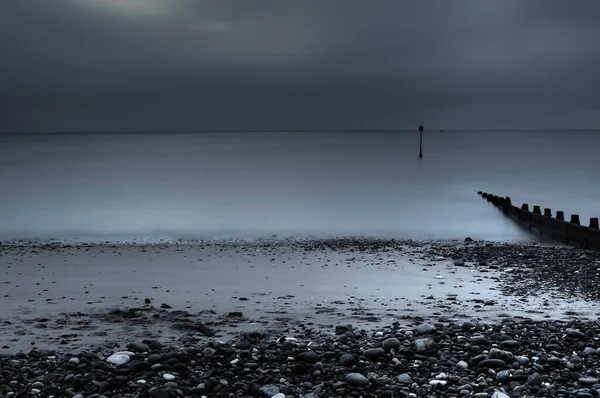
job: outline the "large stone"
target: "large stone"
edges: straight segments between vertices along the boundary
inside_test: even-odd
[[[347,367],[355,365],[357,362],[356,358],[351,354],[342,354],[338,362],[340,366],[347,366]]]
[[[127,352],[116,352],[107,358],[106,361],[107,362],[116,366],[122,365],[128,363],[131,359],[131,357],[133,353]]]
[[[411,376],[405,373],[404,373],[397,376],[397,381],[402,384],[405,384],[412,383],[412,379]]]
[[[363,375],[359,373],[348,373],[345,377],[346,382],[352,386],[357,387],[366,387],[369,383],[369,382],[368,378]]]
[[[429,337],[417,339],[414,342],[415,352],[419,354],[426,354],[433,353],[437,352],[438,348],[437,343],[433,339]]]
[[[259,392],[263,397],[268,398],[272,398],[272,397],[280,392],[279,387],[274,385],[265,385],[259,389]]]
[[[400,348],[401,344],[399,340],[395,338],[388,338],[382,342],[382,347],[384,350],[389,351],[392,349],[396,350]]]
[[[375,360],[381,356],[385,355],[385,350],[382,348],[372,348],[364,351],[363,354],[365,357],[372,361]]]
[[[428,323],[423,323],[419,325],[418,325],[416,329],[416,333],[419,335],[433,334],[437,332],[437,328],[433,325]]]
[[[151,349],[150,348],[147,344],[134,342],[135,343],[130,343],[127,347],[128,350],[135,352],[139,352],[144,353],[142,352],[147,352]]]

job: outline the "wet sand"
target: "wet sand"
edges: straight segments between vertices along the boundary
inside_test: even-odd
[[[317,244],[236,244],[45,246],[0,246],[0,348],[0,353],[11,353],[38,348],[74,351],[83,347],[118,344],[125,340],[156,338],[172,344],[182,338],[182,331],[193,332],[196,339],[217,337],[225,340],[241,331],[268,329],[286,331],[294,323],[326,328],[345,322],[366,329],[405,320],[449,318],[496,320],[508,315],[529,317],[534,319],[571,317],[596,318],[598,303],[541,291],[524,298],[500,290],[503,270],[469,261],[463,265],[443,252],[448,247],[485,246],[486,242],[415,242],[409,241],[370,245],[342,244],[332,248]],[[535,250],[540,246],[512,244],[514,250]]]

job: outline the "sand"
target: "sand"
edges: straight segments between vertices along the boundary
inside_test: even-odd
[[[0,246],[0,354],[29,350],[33,347],[74,352],[85,347],[104,345],[122,346],[122,342],[153,338],[176,343],[181,337],[181,329],[174,326],[186,318],[209,327],[216,332],[215,336],[195,335],[199,339],[219,338],[225,340],[242,330],[271,328],[285,333],[291,323],[311,324],[323,328],[346,322],[365,328],[418,317],[436,319],[441,316],[497,320],[506,315],[537,318],[564,317],[565,311],[576,306],[580,316],[593,316],[598,310],[596,303],[569,299],[558,299],[542,292],[527,300],[500,293],[498,283],[501,274],[473,264],[457,267],[453,260],[435,255],[435,243],[404,242],[391,249],[363,253],[351,247],[336,250],[322,249],[307,250],[302,245],[286,244],[273,245],[237,244],[46,246]],[[142,316],[128,319],[110,313],[113,309],[142,308]],[[242,312],[241,318],[227,316],[232,311]],[[541,306],[542,300],[551,300],[552,305]]]

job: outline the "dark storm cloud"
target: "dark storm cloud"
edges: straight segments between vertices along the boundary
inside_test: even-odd
[[[597,0],[561,1],[550,0],[370,1],[312,1],[130,0],[8,0],[0,3],[0,110],[2,118],[0,130],[258,128],[412,128],[417,121],[442,128],[505,127],[598,127],[600,119],[599,78],[594,70],[600,63],[600,4]]]

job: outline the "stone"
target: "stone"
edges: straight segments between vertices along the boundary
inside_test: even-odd
[[[421,335],[432,334],[437,332],[437,328],[433,325],[428,323],[423,323],[419,325],[418,325],[416,329],[416,331],[417,335]]]
[[[345,377],[345,381],[350,385],[356,387],[366,387],[369,383],[369,382],[368,378],[363,375],[359,373],[348,373]]]
[[[414,342],[415,352],[419,354],[425,354],[437,352],[438,348],[437,343],[433,339],[429,337],[417,339]]]
[[[542,384],[543,383],[543,379],[541,375],[540,374],[536,372],[537,373],[533,373],[527,380],[527,384],[537,386]]]
[[[385,350],[382,348],[370,348],[372,349],[368,349],[363,352],[363,355],[370,360],[373,361],[382,356],[385,355]]]
[[[267,385],[260,387],[258,391],[260,395],[261,395],[266,398],[271,398],[277,394],[281,392],[278,386],[270,384],[271,385]]]
[[[485,359],[479,363],[478,367],[483,368],[491,368],[493,369],[506,367],[506,363],[504,360],[498,359]]]
[[[142,353],[150,351],[150,347],[146,344],[142,343],[137,343],[136,342],[128,344],[127,349],[133,352],[137,352]]]
[[[155,390],[152,394],[152,398],[170,398],[170,396],[169,392],[165,389],[161,389],[163,388]]]
[[[468,368],[468,363],[464,361],[460,360],[462,361],[457,362],[456,367],[460,369],[464,370]]]
[[[116,366],[122,365],[128,363],[131,359],[130,355],[128,353],[124,352],[118,352],[113,354],[106,359],[106,362]]]
[[[412,379],[411,376],[405,373],[404,373],[397,376],[397,381],[402,384],[405,384],[412,383]]]
[[[500,391],[496,391],[492,394],[491,398],[511,398],[510,396]]]
[[[356,358],[351,354],[342,354],[338,362],[339,365],[343,366],[347,366],[347,367],[355,365],[357,362]]]
[[[389,351],[393,349],[398,350],[401,346],[401,345],[400,341],[396,338],[388,338],[382,342],[382,347],[385,351]]]
[[[302,361],[313,364],[319,361],[319,357],[317,353],[314,351],[308,351],[298,354],[296,357],[297,360]]]

